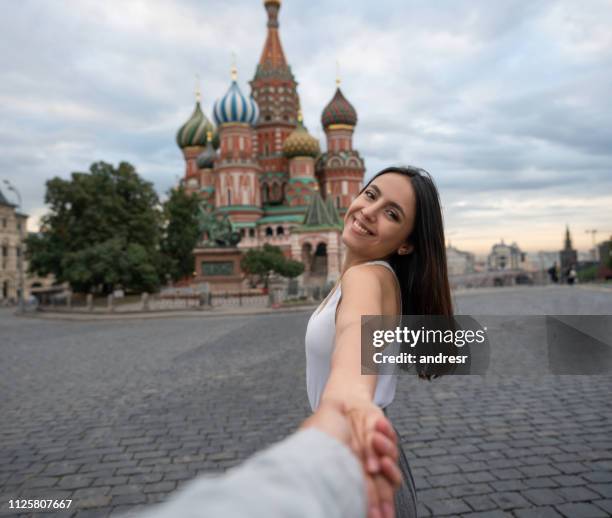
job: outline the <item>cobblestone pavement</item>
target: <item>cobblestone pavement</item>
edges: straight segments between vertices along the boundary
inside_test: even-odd
[[[309,412],[305,391],[303,337],[309,313],[147,320],[72,322],[15,318],[8,310],[0,310],[0,411],[0,504],[6,515],[9,498],[72,498],[71,511],[55,512],[53,516],[106,516],[164,500],[168,494],[200,473],[226,470],[265,446],[289,434]],[[612,515],[612,376],[540,376],[528,372],[523,377],[448,377],[430,383],[403,376],[389,414],[400,433],[417,480],[421,516],[503,517],[603,517]],[[458,296],[459,314],[593,313],[612,314],[612,292],[557,287],[492,290]]]

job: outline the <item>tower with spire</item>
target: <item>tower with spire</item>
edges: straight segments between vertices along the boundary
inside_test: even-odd
[[[577,263],[577,251],[573,248],[569,225],[566,225],[565,235],[564,240],[564,248],[559,252],[561,273],[561,278],[564,282],[566,280],[570,269],[575,267]]]
[[[240,232],[241,238],[237,248],[243,252],[267,243],[280,247],[286,256],[305,263],[305,273],[298,279],[305,284],[324,284],[336,280],[340,273],[342,254],[342,215],[361,188],[365,171],[363,159],[353,147],[352,138],[357,122],[357,113],[340,88],[340,78],[336,78],[336,91],[322,113],[321,120],[326,136],[326,151],[321,153],[319,141],[309,133],[302,116],[296,81],[281,44],[279,25],[280,0],[263,0],[267,17],[267,36],[254,76],[250,82],[251,96],[244,95],[239,83],[236,65],[232,65],[230,87],[214,104],[212,114],[215,126],[202,110],[199,83],[196,92],[196,104],[192,115],[179,129],[176,139],[186,162],[183,182],[189,192],[198,193],[206,209],[228,216],[235,230]],[[226,281],[240,279],[239,260],[232,258],[232,263],[214,264],[221,256],[215,252],[197,250],[195,281],[210,281],[213,291],[217,285],[230,290]],[[209,272],[224,272],[219,279]]]

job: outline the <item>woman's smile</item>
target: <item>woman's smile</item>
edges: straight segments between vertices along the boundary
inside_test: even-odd
[[[361,236],[372,236],[375,234],[370,230],[354,216],[352,218],[352,222],[351,229],[356,233]]]

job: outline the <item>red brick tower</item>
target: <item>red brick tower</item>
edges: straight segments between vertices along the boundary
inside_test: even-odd
[[[340,80],[338,79],[335,95],[323,111],[321,120],[327,137],[327,152],[322,155],[317,164],[317,176],[321,185],[322,191],[326,199],[331,199],[341,215],[345,212],[351,202],[357,195],[361,187],[365,170],[364,162],[357,151],[352,148],[352,137],[357,121],[357,114],[355,109],[344,96],[339,86]]]
[[[296,89],[297,83],[285,58],[279,35],[278,13],[281,5],[281,0],[265,0],[264,5],[268,15],[267,29],[267,37],[255,75],[251,82],[252,94],[260,109],[260,117],[255,127],[258,143],[258,158],[263,171],[261,179],[262,189],[271,196],[263,203],[282,203],[287,180],[288,160],[283,156],[282,149],[284,141],[291,133],[296,126],[299,101]]]

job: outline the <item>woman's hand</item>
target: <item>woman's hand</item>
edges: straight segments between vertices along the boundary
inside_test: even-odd
[[[353,433],[351,445],[356,455],[361,459],[365,477],[368,503],[368,518],[394,518],[394,495],[402,480],[401,473],[398,466],[399,451],[397,445],[397,437],[392,427],[378,406],[372,403],[364,403],[354,406],[347,412]]]

